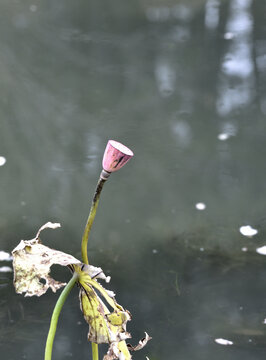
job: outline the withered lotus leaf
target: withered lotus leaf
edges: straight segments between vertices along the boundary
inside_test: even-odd
[[[126,330],[127,321],[131,320],[131,314],[115,301],[114,293],[104,289],[102,285],[98,283],[97,278],[105,279],[108,283],[109,278],[105,276],[100,268],[96,268],[90,265],[73,265],[71,268],[79,274],[80,298],[80,306],[86,321],[90,327],[88,335],[88,340],[99,344],[102,343],[108,343],[110,346],[107,353],[104,357],[104,360],[111,360],[115,359],[130,360],[131,356],[129,350],[133,351],[138,350],[145,346],[150,338],[147,333],[144,339],[140,341],[138,345],[134,347],[126,344],[125,339],[132,337]]]
[[[12,252],[13,257],[14,279],[14,286],[17,293],[25,293],[25,296],[41,296],[50,288],[54,292],[66,284],[55,280],[49,276],[50,268],[53,264],[58,264],[64,266],[71,264],[78,264],[81,262],[70,255],[60,251],[55,250],[43,245],[40,240],[40,235],[41,231],[47,228],[51,228],[54,229],[60,227],[60,224],[48,222],[39,229],[34,239],[30,240],[22,240]]]

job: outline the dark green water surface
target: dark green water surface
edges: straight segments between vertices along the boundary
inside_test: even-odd
[[[62,229],[48,230],[41,236],[44,244],[80,257],[80,242],[90,203],[101,168],[102,155],[108,139],[116,139],[133,149],[135,156],[122,170],[111,176],[104,188],[89,244],[89,258],[92,265],[101,266],[112,279],[108,287],[116,292],[118,301],[133,314],[133,319],[128,325],[133,345],[147,332],[154,338],[143,350],[132,355],[134,359],[203,360],[263,360],[266,352],[266,258],[255,250],[266,245],[266,21],[266,2],[251,0],[220,0],[62,1],[0,0],[0,250],[10,253],[20,240],[33,238],[38,228],[47,221],[60,222]],[[26,298],[14,292],[10,261],[0,260],[0,357],[6,360],[42,360],[51,312],[59,294],[48,293],[40,298]],[[86,339],[88,328],[79,309],[78,292],[76,288],[68,299],[60,318],[53,359],[91,359],[91,351]],[[69,280],[69,270],[54,267],[53,272],[56,279]],[[240,228],[248,225],[258,232],[248,238]]]

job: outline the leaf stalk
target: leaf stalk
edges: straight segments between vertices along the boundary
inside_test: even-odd
[[[47,338],[45,350],[45,360],[51,360],[52,358],[52,354],[53,344],[57,327],[57,325],[60,313],[65,302],[70,292],[74,286],[79,276],[75,271],[72,277],[60,295],[54,308],[50,324],[50,326]]]

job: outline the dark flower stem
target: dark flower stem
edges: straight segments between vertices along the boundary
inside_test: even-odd
[[[90,211],[84,231],[82,238],[81,250],[82,258],[82,262],[86,264],[88,264],[87,246],[88,244],[89,235],[93,224],[97,209],[100,197],[101,192],[104,184],[106,180],[100,177],[97,184]]]

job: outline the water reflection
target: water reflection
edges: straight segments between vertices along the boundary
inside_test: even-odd
[[[0,266],[0,271],[1,273],[12,272],[13,271],[11,267],[7,266]]]
[[[0,221],[1,237],[0,268],[10,267],[10,251],[21,238],[29,238],[40,225],[49,220],[62,222],[62,228],[55,238],[48,234],[43,243],[79,257],[80,240],[90,201],[100,170],[101,159],[107,140],[113,138],[128,144],[137,153],[129,167],[109,179],[103,194],[89,246],[89,253],[92,263],[107,269],[112,276],[114,290],[120,293],[118,300],[133,313],[134,319],[130,325],[134,339],[141,338],[144,328],[154,337],[146,352],[134,355],[134,359],[149,356],[150,360],[162,358],[203,359],[209,358],[241,360],[265,359],[265,257],[265,198],[266,194],[265,181],[266,101],[264,84],[266,71],[265,8],[263,2],[238,0],[226,1],[210,0],[118,2],[116,5],[82,0],[78,3],[49,1],[42,3],[3,1],[0,6],[0,16],[1,132]],[[25,299],[14,294],[11,272],[0,272],[1,305],[1,349],[7,360],[19,358],[41,359],[50,316],[56,296],[50,293],[40,299]],[[60,320],[62,327],[56,341],[55,358],[89,358],[89,350],[86,340],[87,327],[82,318],[77,300],[77,293],[73,293]],[[247,224],[259,232],[252,238],[242,234],[239,229]],[[214,339],[233,342],[233,346],[222,346]],[[58,273],[55,277],[68,279],[69,273]]]
[[[217,338],[216,340],[215,338],[215,342],[221,345],[233,345],[233,342],[229,340],[221,338]]]
[[[219,88],[220,96],[217,102],[217,109],[220,115],[225,115],[238,108],[251,102],[254,95],[253,91],[254,87],[254,74],[252,41],[253,19],[251,16],[251,6],[252,2],[249,0],[233,0],[230,4],[229,13],[229,17],[226,24],[226,28],[225,39],[230,41],[227,52],[224,57],[222,67],[222,71],[224,74],[221,78]],[[236,79],[232,80],[234,76]]]
[[[0,156],[0,166],[3,166],[6,162],[6,158],[2,156]]]
[[[155,22],[159,21],[159,22],[172,20],[173,19],[177,19],[183,21],[189,21],[191,18],[193,9],[191,8],[186,4],[181,3],[172,6],[166,7],[168,6],[157,6],[147,7],[146,12],[147,19],[150,21]]]
[[[205,26],[210,29],[216,29],[219,24],[219,10],[220,2],[217,0],[209,0],[206,2],[205,9]]]
[[[218,134],[217,138],[221,141],[225,141],[229,139],[230,137],[235,136],[237,135],[238,127],[237,129],[237,124],[235,124],[232,122],[225,122],[220,125],[222,133]]]
[[[162,59],[158,59],[155,68],[155,74],[157,82],[158,89],[162,97],[167,97],[171,95],[174,92],[175,88],[175,80],[176,76],[175,71],[166,61]]]
[[[12,261],[12,257],[11,254],[5,251],[0,251],[0,261]]]
[[[192,131],[190,126],[189,123],[183,120],[176,120],[172,125],[172,130],[173,134],[176,138],[176,145],[179,147],[186,148],[190,146],[192,141]],[[176,117],[179,117],[179,114],[177,114]]]

